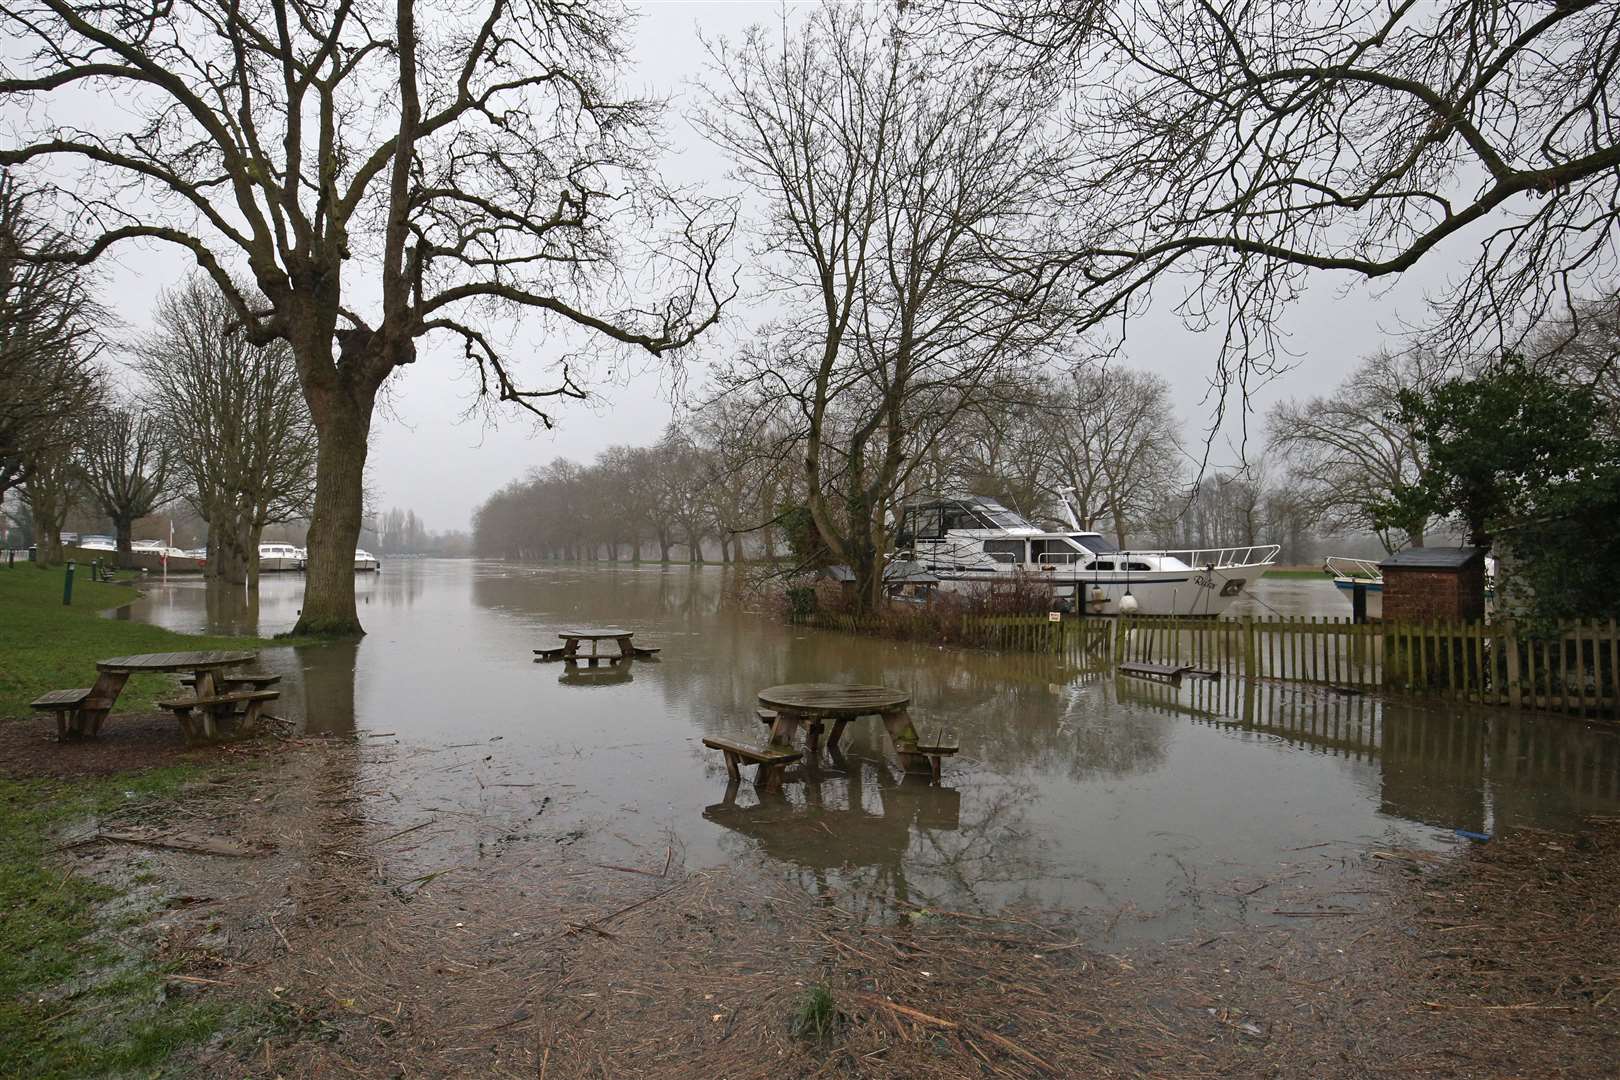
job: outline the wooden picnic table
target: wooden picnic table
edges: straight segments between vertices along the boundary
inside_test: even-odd
[[[83,706],[74,715],[70,729],[74,736],[95,736],[113,706],[131,674],[186,672],[193,674],[197,698],[207,698],[216,696],[216,672],[256,661],[257,652],[211,650],[131,655],[111,658],[97,663],[98,678]]]
[[[583,663],[593,666],[602,661],[616,665],[635,658],[656,659],[659,649],[638,647],[631,643],[635,632],[616,627],[601,627],[563,630],[557,635],[564,643],[561,647],[534,649],[535,662],[562,660],[571,665]],[[601,641],[617,641],[618,649],[617,654],[602,654],[597,647]],[[590,652],[580,652],[582,642],[590,642]]]
[[[917,752],[919,737],[909,715],[910,695],[902,691],[880,686],[827,683],[803,683],[774,686],[758,692],[760,706],[777,713],[771,729],[771,744],[790,748],[800,725],[807,727],[807,748],[813,758],[819,753],[819,738],[825,721],[831,720],[834,725],[826,745],[836,748],[847,724],[857,718],[874,715],[881,718],[890,736],[897,757],[906,772],[933,773],[928,756]]]

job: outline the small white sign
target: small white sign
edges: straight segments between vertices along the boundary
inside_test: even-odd
[[[1049,611],[1049,622],[1060,622],[1062,619],[1062,613],[1058,611]]]

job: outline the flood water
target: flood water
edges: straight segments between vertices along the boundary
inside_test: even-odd
[[[1246,887],[1278,875],[1351,865],[1369,846],[1452,847],[1457,829],[1488,833],[1513,824],[1565,828],[1584,814],[1620,812],[1620,741],[1612,732],[1561,718],[1228,681],[1169,687],[1077,668],[1057,659],[943,649],[798,628],[738,608],[721,568],[525,566],[446,560],[399,560],[357,582],[366,637],[358,643],[266,651],[263,666],[286,674],[275,709],[318,733],[357,735],[367,749],[354,793],[378,837],[425,822],[410,848],[426,869],[495,859],[523,844],[562,844],[600,863],[657,870],[672,858],[688,868],[737,863],[836,897],[840,907],[880,919],[913,904],[980,913],[1019,903],[1111,915],[1110,934],[1162,938],[1213,920],[1267,921],[1271,905]],[[918,727],[955,730],[963,746],[938,787],[901,777],[876,719],[850,725],[842,757],[790,776],[782,794],[760,796],[749,783],[729,793],[722,761],[698,741],[706,735],[760,743],[755,694],[771,684],[812,681],[876,683],[909,690]],[[186,579],[158,585],[122,615],[184,630],[282,632],[295,622],[303,589],[298,575],[268,576],[254,605]],[[582,624],[626,626],[660,658],[597,671],[532,662],[532,649],[557,645],[557,630]],[[1252,603],[1290,614],[1343,614],[1327,580],[1262,583]]]

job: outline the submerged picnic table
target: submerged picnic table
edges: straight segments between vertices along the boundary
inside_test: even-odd
[[[910,695],[902,691],[880,686],[825,683],[805,683],[774,686],[758,692],[761,707],[775,712],[770,739],[773,746],[790,747],[800,726],[807,726],[807,747],[813,757],[819,753],[819,738],[826,720],[834,721],[827,745],[836,749],[845,728],[853,719],[874,715],[881,718],[890,736],[897,758],[907,772],[930,773],[934,771],[928,756],[919,752],[919,737],[909,715]]]
[[[633,645],[634,632],[615,627],[601,627],[563,630],[557,634],[564,644],[558,648],[534,650],[537,662],[560,659],[570,664],[585,663],[593,666],[600,661],[616,664],[637,657],[651,659],[660,651],[656,648],[643,648]],[[615,641],[618,647],[617,654],[601,654],[597,644],[603,641]],[[588,653],[581,653],[581,645],[588,641],[591,647]]]
[[[216,672],[256,661],[258,653],[250,651],[215,651],[143,654],[117,657],[97,662],[98,678],[88,697],[74,715],[69,731],[75,736],[95,735],[115,704],[118,697],[131,674],[186,672],[193,674],[197,698],[216,697]]]

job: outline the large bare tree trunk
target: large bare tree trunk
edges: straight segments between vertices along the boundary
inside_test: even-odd
[[[354,636],[364,634],[356,613],[354,557],[361,529],[363,508],[363,479],[373,401],[355,401],[351,395],[335,389],[312,395],[311,408],[319,439],[315,503],[307,538],[308,560],[304,605],[293,633],[300,636]]]
[[[121,570],[133,568],[132,531],[133,523],[130,519],[114,518],[113,523],[115,528],[117,564]]]

